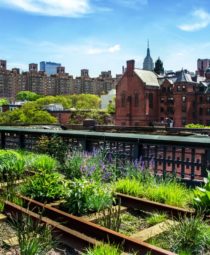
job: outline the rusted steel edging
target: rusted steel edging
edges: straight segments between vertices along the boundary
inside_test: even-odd
[[[155,246],[149,244],[142,241],[137,241],[132,238],[125,235],[87,221],[82,218],[72,215],[55,208],[45,205],[44,204],[26,197],[21,197],[24,201],[28,203],[29,208],[37,208],[42,211],[43,215],[53,220],[58,221],[58,223],[62,223],[66,225],[65,226],[75,230],[88,236],[97,239],[98,241],[102,241],[117,245],[119,245],[126,252],[130,252],[134,251],[141,255],[147,254],[148,251],[152,255],[173,255],[176,253],[171,252]]]
[[[83,251],[88,247],[92,247],[100,242],[83,234],[74,230],[70,229],[65,226],[62,225],[57,222],[42,216],[22,207],[8,201],[5,201],[4,212],[5,214],[9,215],[10,213],[13,218],[19,214],[24,214],[28,216],[34,220],[34,221],[38,221],[47,225],[51,225],[52,229],[54,235],[59,237],[59,242],[61,242],[78,250]]]
[[[194,210],[189,210],[182,208],[177,207],[164,204],[152,201],[127,195],[120,193],[115,193],[116,197],[121,201],[121,205],[135,209],[145,210],[151,212],[157,211],[161,211],[164,212],[173,217],[187,216],[188,217],[196,214]]]

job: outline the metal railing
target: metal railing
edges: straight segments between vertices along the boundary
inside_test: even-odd
[[[179,136],[153,135],[144,134],[116,133],[68,130],[51,130],[24,128],[6,127],[0,126],[0,144],[2,149],[19,149],[34,150],[40,137],[44,135],[49,137],[54,135],[62,137],[63,141],[67,143],[69,150],[76,149],[81,149],[85,151],[92,151],[95,149],[103,149],[114,154],[122,159],[131,161],[140,160],[143,162],[145,167],[153,164],[155,174],[165,176],[168,174],[178,177],[184,180],[194,181],[202,181],[207,174],[207,169],[210,169],[210,138],[207,136],[202,136],[198,137],[194,136],[185,137]]]

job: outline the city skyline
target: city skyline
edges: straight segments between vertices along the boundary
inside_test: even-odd
[[[197,58],[210,58],[210,41],[208,37],[210,30],[210,7],[207,0],[191,0],[171,2],[166,1],[144,0],[119,0],[102,2],[102,0],[64,0],[60,1],[50,0],[0,0],[0,18],[2,26],[0,32],[1,39],[0,44],[0,59],[7,59],[8,69],[16,67],[20,68],[24,71],[28,70],[28,63],[38,63],[42,61],[60,62],[66,68],[66,72],[79,77],[81,69],[88,68],[91,76],[98,76],[102,70],[111,70],[113,75],[122,72],[122,67],[128,59],[135,59],[138,67],[142,69],[143,61],[146,55],[147,42],[149,38],[151,55],[154,62],[159,56],[163,62],[165,70],[178,70],[185,68],[191,71],[196,71]]]

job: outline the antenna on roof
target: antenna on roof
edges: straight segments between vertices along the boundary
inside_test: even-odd
[[[147,41],[147,48],[149,48],[149,38]]]

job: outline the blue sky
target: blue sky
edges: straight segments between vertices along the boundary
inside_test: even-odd
[[[66,67],[66,71],[75,76],[80,74],[80,69],[88,68],[91,76],[97,76],[102,70],[111,70],[113,75],[120,72],[128,59],[135,59],[137,67],[142,68],[142,63],[146,53],[147,42],[148,38],[150,42],[151,55],[154,61],[159,57],[162,59],[166,70],[177,70],[185,68],[195,72],[197,58],[210,58],[210,7],[209,0],[179,0],[175,1],[163,0],[0,0],[0,20],[1,24],[0,35],[0,59],[6,59],[8,63],[8,68],[18,67],[27,71],[28,63],[44,61],[50,61],[59,62]]]

